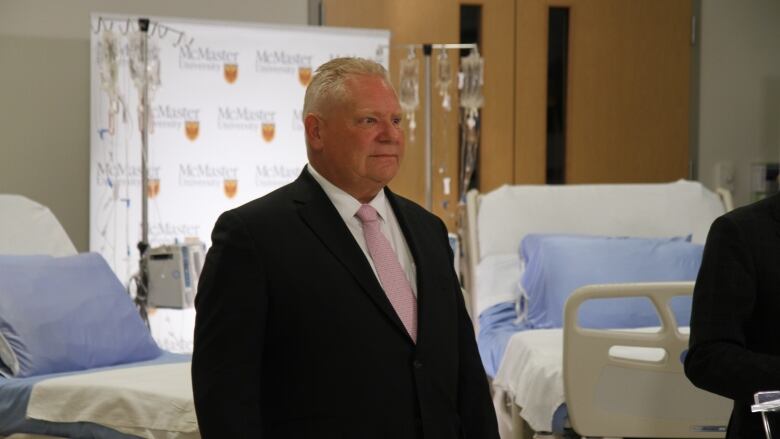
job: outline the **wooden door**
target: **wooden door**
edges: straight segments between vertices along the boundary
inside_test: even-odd
[[[519,0],[517,9],[516,104],[515,183],[545,183],[546,155],[547,60],[548,16],[550,7],[569,7],[569,38],[568,75],[565,126],[565,183],[623,182],[661,182],[687,177],[689,167],[689,102],[691,26],[691,0]]]

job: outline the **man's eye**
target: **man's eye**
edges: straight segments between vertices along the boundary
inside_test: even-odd
[[[402,118],[393,118],[392,121],[393,125],[398,126],[400,126],[402,123]]]
[[[372,124],[376,122],[376,119],[372,117],[365,117],[360,119],[360,123],[363,124]]]

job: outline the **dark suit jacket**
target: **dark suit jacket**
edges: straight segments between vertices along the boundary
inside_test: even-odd
[[[403,439],[418,437],[422,430],[425,439],[452,438],[489,439],[498,438],[495,414],[489,396],[488,383],[476,349],[474,335],[452,264],[452,256],[443,223],[427,211],[386,189],[386,194],[398,219],[416,264],[418,300],[418,340],[415,346],[379,284],[365,256],[327,196],[306,169],[295,182],[222,215],[216,223],[196,298],[197,312],[192,370],[195,405],[201,432],[205,438],[240,437],[285,438]]]
[[[778,327],[780,311],[780,195],[775,195],[752,205],[735,210],[717,219],[711,227],[705,248],[702,264],[694,290],[691,326],[690,348],[685,361],[685,373],[696,386],[734,400],[734,407],[729,425],[728,438],[763,439],[764,433],[760,415],[749,413],[754,393],[763,390],[780,390],[780,331]]]

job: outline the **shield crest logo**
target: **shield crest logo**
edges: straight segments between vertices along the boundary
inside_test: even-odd
[[[231,199],[236,196],[237,190],[237,186],[238,182],[237,179],[225,179],[223,185],[224,194],[227,198]]]
[[[310,83],[312,76],[312,68],[307,66],[300,66],[298,69],[298,79],[302,86],[306,87]]]
[[[187,120],[189,121],[185,121],[185,133],[187,138],[191,141],[195,141],[199,134],[199,121],[196,120],[192,121]]]
[[[271,142],[273,140],[275,133],[275,123],[263,123],[262,126],[261,130],[263,139],[267,142]]]
[[[223,70],[224,76],[227,83],[232,84],[237,80],[238,70],[238,64],[234,63],[226,63]]]
[[[160,188],[160,182],[159,178],[156,178],[147,180],[147,195],[149,199],[155,198],[159,194]]]

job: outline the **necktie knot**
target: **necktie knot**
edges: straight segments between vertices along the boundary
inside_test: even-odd
[[[378,214],[376,210],[372,206],[367,204],[363,204],[358,210],[356,214],[361,223],[366,223],[378,221]]]

